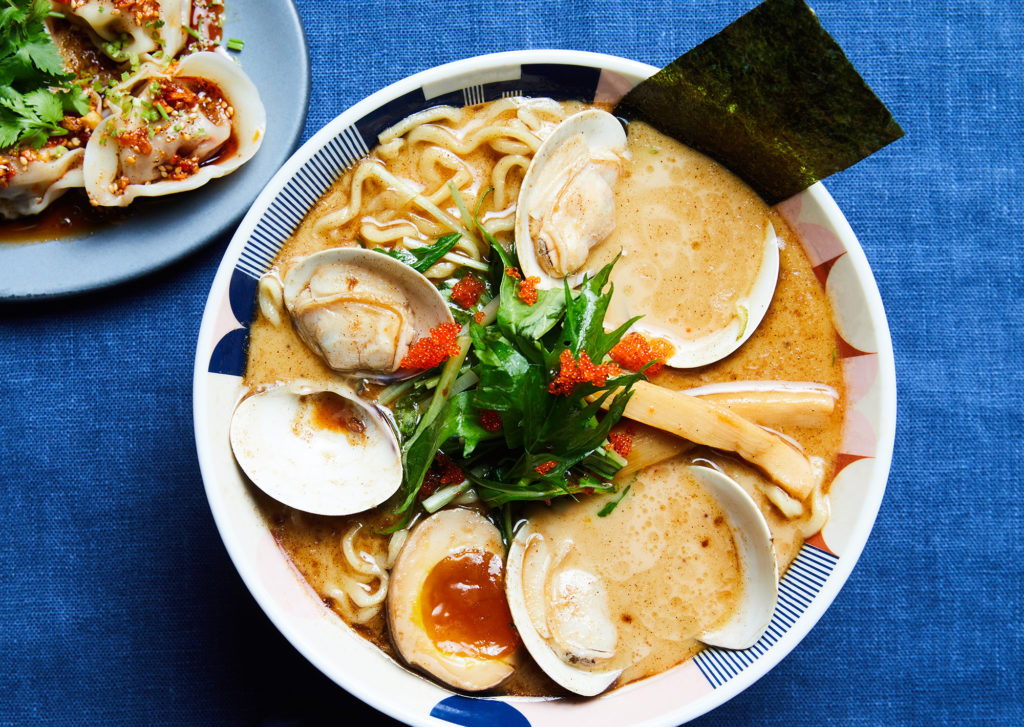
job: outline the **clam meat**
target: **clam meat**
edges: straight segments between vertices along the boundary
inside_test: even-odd
[[[625,150],[626,135],[620,122],[606,111],[591,109],[570,116],[560,123],[535,153],[521,186],[516,211],[516,238],[518,259],[526,276],[540,278],[539,288],[561,287],[566,278],[572,286],[580,282],[578,273],[585,264],[591,249],[610,234],[616,223],[613,189],[619,174]]]
[[[416,369],[402,369],[402,362],[414,341],[430,334],[431,329],[454,321],[446,302],[432,283],[409,266],[384,254],[359,248],[336,248],[305,257],[290,267],[283,281],[283,300],[298,335],[332,370],[345,374],[380,379],[398,379],[416,374]]]

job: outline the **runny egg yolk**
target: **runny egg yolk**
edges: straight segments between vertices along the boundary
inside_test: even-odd
[[[424,580],[420,596],[421,617],[427,634],[440,651],[457,656],[497,658],[515,652],[520,640],[514,628],[504,589],[503,563],[500,555],[473,548],[447,556],[435,565]]]

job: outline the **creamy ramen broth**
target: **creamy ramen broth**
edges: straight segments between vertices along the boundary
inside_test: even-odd
[[[750,188],[723,167],[641,122],[629,124],[627,148],[633,160],[620,176],[615,189],[616,226],[611,235],[590,252],[587,269],[598,269],[624,251],[612,272],[612,280],[622,294],[614,298],[605,322],[616,327],[635,316],[644,315],[639,327],[654,333],[670,331],[683,340],[692,340],[723,328],[735,315],[743,292],[751,289],[761,264],[761,244],[769,210]]]
[[[600,667],[625,669],[622,679],[625,683],[667,669],[700,649],[696,639],[703,631],[720,626],[731,615],[744,589],[739,559],[728,522],[720,507],[686,470],[690,456],[680,456],[645,469],[632,482],[630,496],[625,498],[607,522],[596,514],[611,496],[603,496],[584,508],[568,501],[532,508],[527,514],[535,531],[541,534],[554,552],[568,548],[558,567],[577,568],[595,575],[606,585],[611,619],[617,624],[618,640],[615,656]]]
[[[630,156],[616,190],[617,228],[610,238],[593,250],[588,269],[623,250],[614,273],[616,318],[654,310],[671,323],[682,308],[695,315],[693,329],[713,329],[736,310],[732,291],[749,285],[766,220],[771,222],[780,238],[780,274],[772,304],[757,330],[741,348],[718,363],[691,370],[666,370],[651,380],[660,386],[683,389],[710,383],[749,380],[806,381],[829,385],[840,393],[839,404],[822,427],[774,423],[772,429],[796,441],[808,456],[822,458],[826,475],[832,471],[839,448],[845,396],[829,305],[793,230],[742,183],[713,162],[641,124],[628,125]],[[530,507],[525,512],[536,527],[575,541],[574,557],[605,579],[621,645],[615,663],[626,669],[617,685],[662,672],[699,651],[698,634],[727,619],[744,588],[737,553],[724,513],[685,470],[693,460],[709,461],[737,480],[752,496],[770,524],[781,574],[802,547],[811,514],[788,520],[764,495],[767,478],[735,456],[700,447],[638,472],[630,492],[607,518],[595,517],[610,495]],[[347,171],[317,203],[277,257],[274,272],[284,275],[294,259],[319,250],[365,242],[387,247],[426,244],[451,230],[411,202],[408,187],[433,200],[455,220],[459,214],[445,187],[452,178],[471,210],[488,187],[496,188],[483,202],[480,219],[501,241],[511,241],[516,194],[530,156],[515,139],[482,145],[455,156],[428,143],[442,133],[461,140],[483,126],[503,123],[523,125],[515,103],[505,100],[427,119],[427,131],[405,130],[404,143],[388,138],[368,158],[408,186],[401,189],[368,174],[364,163]],[[380,603],[398,544],[374,532],[393,521],[388,503],[366,513],[340,517],[315,516],[293,510],[252,489],[277,541],[320,598],[365,637],[396,658]],[[261,312],[252,324],[246,382],[251,388],[301,378],[321,381],[336,376],[299,340],[285,315],[276,325]],[[536,695],[565,694],[524,656],[519,668],[497,693]],[[580,105],[544,105],[526,114],[528,131],[545,133]],[[473,261],[483,254],[462,241],[453,253]],[[638,424],[629,424],[636,437],[672,438]],[[442,263],[430,272],[443,280],[457,269]],[[371,399],[378,388],[363,384],[361,395]],[[620,290],[637,295],[637,301],[624,304]],[[417,132],[429,141],[409,143]]]

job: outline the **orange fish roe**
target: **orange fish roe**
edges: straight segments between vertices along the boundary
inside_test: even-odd
[[[539,465],[534,468],[538,474],[545,475],[554,469],[557,465],[557,461],[551,460]]]
[[[592,383],[597,386],[604,386],[608,377],[618,375],[621,370],[613,363],[598,365],[593,363],[585,351],[581,352],[579,359],[575,360],[569,350],[565,349],[560,355],[560,369],[557,375],[550,383],[548,387],[548,392],[555,395],[570,395],[579,383]]]
[[[456,303],[464,308],[470,308],[478,303],[481,294],[485,289],[484,283],[473,275],[467,274],[460,280],[454,286],[451,293],[451,299]]]
[[[538,298],[538,294],[536,288],[540,281],[540,277],[532,276],[523,281],[519,285],[517,295],[521,301],[527,305],[531,306],[537,302]]]
[[[429,369],[434,367],[459,352],[459,346],[456,339],[461,329],[459,324],[452,322],[442,324],[430,330],[430,335],[418,339],[411,345],[401,364],[401,368],[414,369]]]
[[[484,430],[491,432],[495,432],[503,426],[503,422],[500,415],[496,410],[488,409],[482,409],[479,414],[479,421]]]
[[[606,447],[613,450],[619,455],[625,458],[630,454],[632,447],[632,439],[628,433],[621,431],[611,431],[608,435],[609,443]]]
[[[518,269],[510,266],[505,268],[505,274],[513,279],[521,281],[518,286],[517,291],[517,295],[521,301],[530,306],[537,302],[538,298],[536,287],[540,283],[540,278],[535,276],[523,280],[522,276]]]
[[[483,324],[486,317],[485,313],[482,311],[477,311],[473,316],[476,323]]]
[[[439,455],[441,472],[440,479],[440,485],[449,484],[460,483],[466,478],[461,468],[444,455]]]
[[[457,465],[444,453],[438,453],[425,476],[418,494],[420,499],[427,497],[432,494],[442,485],[460,483],[466,478],[461,468]]]
[[[672,355],[674,349],[668,341],[660,338],[649,340],[638,332],[632,332],[625,335],[617,345],[611,349],[609,356],[620,366],[631,371],[638,371],[651,361],[662,360]],[[661,372],[664,367],[664,362],[658,362],[650,366],[645,372],[646,377],[654,376]]]

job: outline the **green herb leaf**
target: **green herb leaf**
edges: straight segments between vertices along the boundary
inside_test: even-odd
[[[55,124],[63,119],[63,105],[57,95],[45,89],[37,89],[23,96],[26,104],[33,109],[38,118],[44,122]]]
[[[616,498],[606,504],[598,513],[598,517],[606,517],[611,514],[618,505],[630,490],[632,484],[628,484],[625,488]]]
[[[63,60],[49,36],[44,21],[50,12],[50,4],[44,0],[6,0],[0,11],[0,149],[25,145],[42,146],[51,136],[61,136],[67,133],[59,124],[66,113],[86,114],[90,106],[83,90],[71,82],[75,76],[63,70]]]
[[[424,273],[449,252],[462,236],[458,233],[451,233],[440,238],[433,244],[418,248],[411,249],[397,248],[389,250],[384,248],[374,248],[375,251],[380,252],[405,263],[419,272]]]
[[[468,352],[447,362],[424,414],[424,387],[431,384],[426,378],[389,387],[386,392],[402,431],[405,474],[398,513],[409,514],[426,473],[440,450],[461,468],[485,504],[502,510],[503,534],[511,534],[510,504],[597,492],[615,492],[611,479],[625,461],[605,449],[609,431],[622,415],[640,372],[607,379],[602,386],[582,382],[568,395],[550,393],[549,386],[560,367],[560,354],[568,348],[577,357],[585,351],[596,364],[602,362],[633,320],[611,332],[604,332],[603,320],[611,298],[610,265],[583,283],[578,292],[565,288],[539,291],[537,302],[530,306],[518,298],[519,279],[506,273],[515,258],[475,220],[477,227],[491,248],[490,265],[491,290],[498,288],[498,311],[490,323],[469,322]],[[496,432],[485,430],[480,421],[481,410],[495,410],[503,424]],[[463,359],[477,385],[464,391],[451,385],[457,380],[468,381]]]
[[[577,295],[572,296],[566,283],[565,292],[566,306],[565,329],[572,353],[577,356],[585,350],[592,361],[600,362],[618,342],[628,329],[640,317],[634,317],[609,334],[604,332],[603,321],[614,289],[609,280],[613,265],[618,259],[618,255],[615,260],[604,267],[592,278],[584,280]]]

